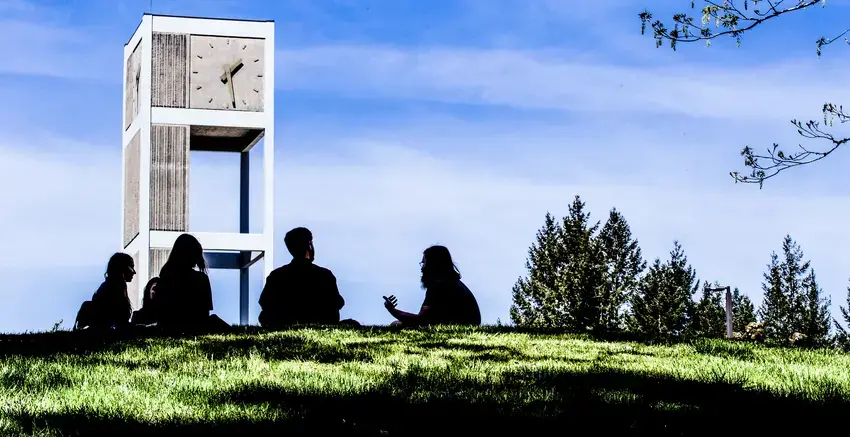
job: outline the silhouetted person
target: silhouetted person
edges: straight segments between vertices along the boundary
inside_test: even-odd
[[[108,262],[104,281],[93,295],[91,302],[91,318],[88,326],[92,328],[120,328],[128,326],[132,312],[132,306],[128,294],[127,283],[131,281],[135,274],[133,258],[129,254],[119,252],[112,255]]]
[[[424,251],[421,263],[421,285],[426,291],[424,300],[418,314],[404,312],[396,308],[397,300],[395,296],[385,297],[385,306],[392,316],[399,321],[395,325],[410,326],[439,325],[447,324],[460,325],[480,325],[481,321],[480,311],[476,299],[470,291],[461,280],[461,275],[453,262],[449,251],[445,246],[430,246]]]
[[[288,231],[284,240],[288,250],[293,257],[291,262],[272,271],[267,279],[259,300],[261,308],[259,320],[263,327],[275,329],[294,324],[334,324],[340,322],[340,311],[345,302],[338,290],[336,278],[329,269],[314,264],[315,254],[311,233],[307,228],[299,227]]]
[[[229,328],[219,317],[209,315],[213,309],[212,294],[202,247],[198,240],[190,234],[182,234],[176,240],[172,248],[168,259],[160,272],[156,288],[157,325],[166,329],[199,330]]]
[[[134,312],[131,319],[131,324],[136,325],[151,325],[156,324],[158,320],[156,307],[157,301],[155,302],[156,288],[159,278],[157,277],[153,277],[148,282],[143,293],[142,308]]]

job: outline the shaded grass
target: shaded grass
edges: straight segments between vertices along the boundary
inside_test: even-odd
[[[651,346],[628,342],[603,342],[570,335],[542,334],[495,328],[436,328],[413,331],[370,327],[332,329],[312,327],[273,333],[248,328],[230,335],[172,337],[151,333],[116,334],[110,337],[65,332],[0,337],[0,434],[5,435],[307,435],[445,435],[467,430],[494,435],[544,432],[549,428],[581,434],[613,433],[669,435],[701,435],[708,433],[830,428],[850,405],[850,356],[833,352],[768,348],[750,344],[708,340],[673,346]]]

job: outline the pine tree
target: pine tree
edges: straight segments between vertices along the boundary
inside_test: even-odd
[[[600,318],[600,296],[603,277],[602,252],[594,237],[594,235],[599,227],[599,223],[590,224],[590,214],[585,211],[585,203],[577,195],[570,206],[568,215],[563,218],[561,228],[561,277],[561,292],[558,296],[561,311],[559,311],[560,321],[559,325],[575,332],[585,332],[596,327]]]
[[[830,327],[830,316],[829,311],[830,301],[829,297],[822,297],[823,293],[817,282],[814,270],[812,269],[804,280],[805,294],[805,306],[802,315],[802,325],[798,331],[806,336],[809,343],[814,344],[823,344],[828,338]]]
[[[641,254],[641,250],[636,239],[632,239],[631,231],[624,217],[614,208],[609,212],[609,217],[597,238],[601,247],[604,257],[604,279],[600,299],[600,319],[598,323],[600,329],[609,332],[624,328],[624,318],[622,312],[623,307],[629,297],[637,287],[639,278],[646,266]]]
[[[733,289],[732,296],[733,320],[733,331],[742,333],[746,331],[746,326],[751,323],[756,322],[756,318],[752,301],[745,295],[741,293],[737,287]]]
[[[801,247],[787,234],[783,241],[783,257],[781,262],[776,254],[772,253],[768,272],[764,274],[766,282],[762,284],[765,291],[764,301],[759,311],[762,321],[765,325],[766,338],[776,341],[785,342],[795,333],[805,334],[812,339],[805,331],[810,330],[815,335],[814,339],[821,338],[824,322],[828,334],[828,308],[822,305],[819,289],[808,261],[803,261],[804,256]],[[827,316],[822,315],[825,307]]]
[[[554,295],[558,292],[559,282],[559,268],[560,256],[558,252],[561,248],[560,239],[560,228],[551,214],[547,212],[543,226],[537,233],[535,242],[529,250],[526,265],[528,272],[528,278],[519,278],[512,291],[513,303],[510,309],[511,320],[516,326],[525,327],[556,327],[556,318],[552,310]]]
[[[803,262],[803,252],[799,245],[794,242],[790,235],[786,235],[783,241],[783,252],[785,256],[785,260],[782,265],[784,292],[789,302],[790,310],[788,317],[792,332],[803,332],[803,328],[806,311],[806,296],[807,292],[806,288],[805,277],[810,268],[810,261]]]
[[[648,272],[640,282],[637,293],[633,296],[629,321],[629,328],[651,339],[664,339],[681,335],[688,325],[689,315],[693,313],[692,295],[697,291],[696,273],[690,265],[679,243],[675,240],[673,249],[670,253],[670,259],[664,264],[657,258]]]
[[[788,316],[790,309],[790,304],[784,293],[782,279],[780,264],[776,253],[772,251],[770,264],[768,264],[768,271],[763,274],[765,282],[761,283],[764,294],[764,298],[761,306],[759,310],[759,317],[764,325],[765,333],[765,337],[771,339],[787,339],[792,333],[792,329],[788,320]]]
[[[692,317],[688,326],[688,336],[696,337],[721,338],[725,336],[725,321],[726,317],[725,312],[724,296],[718,288],[721,286],[716,282],[713,287],[706,281],[703,284],[702,294],[700,299],[696,304],[693,311]]]
[[[838,346],[846,352],[850,352],[850,333],[838,320],[832,319],[837,332],[836,339]],[[847,307],[841,306],[840,309],[844,324],[850,326],[850,287],[847,287],[847,295],[846,299]]]

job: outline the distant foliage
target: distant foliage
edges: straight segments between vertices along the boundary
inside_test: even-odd
[[[733,325],[733,332],[745,332],[748,325],[757,321],[755,313],[755,309],[753,304],[749,297],[741,293],[737,287],[732,290]]]
[[[847,299],[846,297],[847,306],[841,306],[840,308],[843,325],[837,320],[833,320],[837,333],[835,339],[838,347],[846,352],[850,352],[850,333],[845,326],[850,327],[850,286],[847,289]]]
[[[816,344],[826,342],[829,332],[829,299],[824,298],[809,261],[803,261],[804,256],[801,247],[787,234],[783,241],[783,257],[781,262],[775,252],[771,254],[771,261],[764,276],[765,281],[762,286],[765,293],[763,303],[759,311],[759,315],[765,327],[765,334],[768,340],[779,342],[789,342],[795,334],[805,334],[807,344]],[[798,336],[794,343],[798,344],[802,342]]]
[[[559,223],[549,212],[529,251],[526,265],[528,277],[518,279],[512,290],[513,303],[510,310],[511,318],[515,325],[525,327],[564,328],[574,332],[586,332],[603,333],[624,329],[624,305],[638,283],[639,275],[645,267],[637,241],[633,239],[625,218],[615,209],[610,212],[608,220],[601,229],[599,222],[592,223],[584,202],[576,195],[567,214]]]
[[[688,328],[687,333],[689,337],[724,338],[726,335],[726,323],[725,296],[722,291],[716,289],[721,286],[716,282],[713,286],[706,281],[703,285],[701,297],[694,307]]]
[[[650,339],[666,340],[682,335],[688,325],[689,315],[693,313],[693,297],[699,286],[694,269],[689,264],[681,246],[676,240],[669,260],[663,263],[657,258],[641,281],[637,291],[631,299],[631,310],[629,320],[629,326],[632,331],[639,333]]]

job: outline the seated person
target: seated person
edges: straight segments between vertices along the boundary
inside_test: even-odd
[[[168,329],[197,331],[220,330],[229,326],[218,317],[209,313],[213,310],[212,293],[201,244],[195,237],[189,234],[182,234],[177,238],[166,262],[162,268],[156,286],[157,326]]]
[[[260,324],[266,328],[276,329],[295,324],[335,324],[340,322],[340,311],[345,302],[339,292],[335,276],[329,269],[314,264],[315,255],[312,234],[307,228],[300,227],[290,230],[285,236],[284,241],[293,258],[291,262],[272,271],[267,279],[259,300],[261,311],[259,317]]]
[[[152,277],[144,289],[142,301],[142,308],[136,311],[134,311],[131,320],[131,324],[136,325],[152,325],[157,323],[155,295],[156,293],[156,287],[159,277]]]
[[[91,302],[89,316],[81,325],[86,325],[91,328],[122,328],[128,326],[130,317],[132,313],[132,306],[128,294],[127,283],[131,281],[135,274],[133,258],[129,254],[119,252],[114,254],[109,261],[104,275],[105,280],[93,295]]]
[[[401,326],[420,326],[449,324],[454,325],[481,325],[480,311],[476,300],[471,292],[460,279],[461,275],[454,264],[447,248],[443,246],[432,246],[424,251],[421,263],[421,283],[426,292],[420,311],[416,314],[402,311],[396,308],[397,300],[395,296],[385,297],[385,307],[397,321],[392,325]]]

